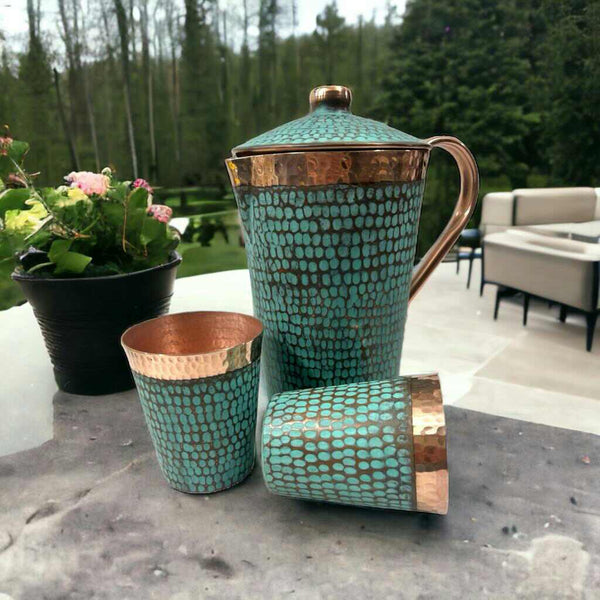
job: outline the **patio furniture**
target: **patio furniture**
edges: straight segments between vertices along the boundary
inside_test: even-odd
[[[600,221],[600,201],[594,188],[588,187],[573,187],[571,188],[547,188],[517,189],[511,192],[498,192],[486,194],[483,199],[480,228],[484,237],[492,233],[505,230],[512,227],[522,227],[537,226],[545,224],[560,224],[559,229],[563,228],[575,223],[584,223],[592,221]]]
[[[600,243],[600,220],[578,223],[565,223],[537,225],[522,228],[535,233],[563,238],[590,243]]]
[[[460,264],[460,260],[469,260],[469,265],[467,283],[467,289],[470,289],[470,284],[472,271],[473,261],[477,259],[481,259],[482,254],[481,247],[481,233],[479,229],[465,229],[461,234],[457,244],[456,265],[456,273],[459,274]]]
[[[570,309],[586,315],[587,327],[586,349],[591,350],[595,326],[600,309],[599,295],[600,279],[600,245],[540,235],[526,231],[510,230],[487,235],[484,240],[483,283],[493,283],[498,286],[493,319],[497,319],[500,303],[503,297],[522,291],[524,298],[523,324],[526,325],[530,297],[536,297],[561,304],[560,320],[564,322]]]
[[[587,242],[597,242],[600,237],[600,188],[582,187],[546,188],[516,189],[510,192],[496,192],[486,194],[483,199],[480,225],[479,229],[483,238],[491,234],[514,228],[522,229],[545,235],[562,237]],[[480,294],[482,294],[485,282],[482,269],[481,273]]]

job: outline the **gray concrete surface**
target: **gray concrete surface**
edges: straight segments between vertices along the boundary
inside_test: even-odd
[[[448,517],[349,508],[290,500],[269,495],[262,483],[259,467],[243,485],[213,496],[190,496],[171,490],[160,475],[135,391],[89,399],[56,393],[53,406],[54,438],[37,448],[0,458],[0,596],[1,600],[128,599],[162,600],[299,598],[388,599],[595,599],[600,597],[600,438],[594,435],[448,407],[451,497]]]
[[[449,429],[451,505],[448,517],[363,510],[298,502],[267,495],[258,470],[243,485],[213,497],[191,497],[170,490],[160,475],[135,392],[100,398],[85,398],[58,394],[37,324],[28,305],[0,313],[0,457],[0,499],[0,600],[127,600],[268,599],[272,598],[329,599],[584,599],[600,599],[600,436],[600,410],[599,342],[591,353],[584,352],[584,321],[576,315],[559,324],[556,308],[533,302],[527,328],[522,327],[519,302],[504,302],[497,322],[492,319],[494,288],[488,285],[481,299],[476,286],[465,290],[465,269],[456,277],[453,264],[442,264],[410,307],[402,361],[402,373],[440,372]],[[233,271],[178,280],[171,310],[227,310],[252,313],[248,271]],[[473,281],[478,281],[479,266],[475,264]]]

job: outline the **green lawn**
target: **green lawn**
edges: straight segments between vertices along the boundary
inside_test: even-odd
[[[182,210],[179,196],[169,196],[160,200],[173,207],[175,217],[189,217],[197,224],[207,220],[223,224],[227,230],[229,241],[227,243],[220,232],[215,233],[208,246],[202,246],[198,241],[188,242],[182,241],[178,249],[184,260],[178,270],[178,277],[185,277],[200,274],[245,268],[247,264],[245,250],[239,244],[240,229],[233,195],[229,194],[223,198],[203,198],[190,193],[187,198],[187,204]],[[9,280],[0,276],[0,310],[22,303],[24,299],[17,286]],[[498,191],[511,189],[507,178],[488,178],[481,183],[480,198],[489,191]],[[531,176],[530,187],[544,186],[546,182],[543,178]],[[474,216],[471,226],[475,226],[479,219],[479,209]],[[197,241],[197,235],[193,236]]]
[[[229,239],[228,244],[220,232],[216,233],[207,246],[203,246],[198,242],[182,242],[178,248],[178,252],[182,255],[183,260],[178,270],[177,277],[185,277],[200,274],[246,268],[246,258],[245,249],[240,246],[239,238],[240,232],[235,205],[232,197],[221,200],[206,200],[199,198],[189,197],[187,209],[180,211],[177,198],[167,198],[167,203],[172,205],[174,210],[174,217],[185,216],[200,222],[204,219],[208,219],[214,222],[217,220],[226,227]],[[3,275],[0,279],[0,311],[9,308],[25,301],[17,285]]]
[[[192,275],[247,268],[245,249],[239,245],[239,226],[227,227],[229,235],[229,243],[225,242],[223,236],[217,233],[210,243],[210,247],[204,247],[196,243],[188,243],[182,242],[178,250],[182,256],[183,260],[178,270],[177,277],[186,277]]]

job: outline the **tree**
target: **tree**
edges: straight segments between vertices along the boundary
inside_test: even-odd
[[[82,63],[81,59],[82,45],[80,37],[80,25],[79,4],[78,0],[69,1],[68,7],[65,0],[57,0],[59,10],[61,29],[60,34],[64,44],[67,63],[69,105],[70,109],[69,128],[75,136],[83,132],[85,117],[85,101],[81,83],[82,75]]]
[[[597,158],[600,140],[600,0],[546,0],[542,6],[548,26],[547,39],[541,47],[544,67],[548,77],[547,97],[548,101],[548,114],[543,136],[553,177],[556,182],[565,185],[600,185],[600,163]]]
[[[257,124],[259,130],[265,130],[277,123],[277,109],[275,91],[275,84],[277,76],[277,43],[276,28],[277,20],[280,10],[277,0],[260,0],[259,11],[258,66],[258,80],[257,105],[261,108],[256,108]]]
[[[534,108],[528,94],[527,83],[531,73],[531,64],[526,60],[525,43],[527,36],[527,6],[512,0],[501,2],[470,0],[458,3],[449,3],[442,0],[414,0],[408,3],[404,19],[393,37],[389,73],[384,82],[384,92],[377,113],[394,126],[421,137],[446,133],[455,135],[468,145],[477,159],[482,177],[508,176],[511,188],[527,185],[527,176],[538,163],[528,150],[527,139],[538,135],[541,116]],[[423,221],[429,240],[443,226],[452,208],[457,192],[455,170],[450,161],[436,157],[431,166]]]
[[[47,169],[52,170],[53,158],[50,123],[53,112],[53,108],[49,101],[51,97],[53,84],[51,67],[41,39],[40,28],[41,15],[39,10],[39,6],[35,6],[33,0],[27,0],[27,10],[29,29],[28,47],[26,53],[21,56],[19,67],[19,79],[22,85],[23,93],[23,100],[19,106],[20,119],[19,136],[29,141],[32,148],[29,159],[40,170]]]
[[[253,94],[252,59],[250,53],[248,33],[250,24],[250,15],[249,11],[248,0],[243,0],[242,31],[242,41],[239,60],[239,72],[237,94],[237,114],[239,134],[238,142],[244,141],[250,138],[255,131],[254,124],[254,111],[252,110]]]
[[[134,178],[138,178],[138,161],[135,137],[135,132],[133,120],[131,82],[129,56],[129,32],[126,12],[121,0],[114,0],[114,4],[116,13],[120,40],[122,73],[127,125],[127,129],[131,159],[131,165],[132,173]]]
[[[150,57],[149,25],[148,8],[148,2],[141,2],[140,7],[141,21],[140,26],[142,41],[142,70],[143,78],[142,95],[144,102],[146,117],[146,123],[149,136],[149,156],[146,162],[148,165],[146,172],[146,177],[152,180],[156,180],[158,170],[157,159],[156,132],[154,118],[154,88],[151,62]]]
[[[336,0],[327,5],[321,14],[316,17],[317,28],[315,34],[316,38],[322,49],[325,58],[324,63],[324,74],[327,84],[336,84],[336,66],[339,62],[339,57],[343,48],[343,35],[345,27],[345,19],[339,14]]]

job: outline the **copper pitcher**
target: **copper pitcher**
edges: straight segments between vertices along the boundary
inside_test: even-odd
[[[376,121],[353,115],[350,110],[352,95],[348,87],[332,85],[312,89],[309,114],[262,134],[234,148],[226,163],[242,221],[252,285],[255,314],[264,324],[263,364],[269,394],[290,390],[390,378],[398,374],[408,304],[459,237],[474,211],[478,193],[478,173],[475,160],[465,145],[452,136],[437,136],[422,140]],[[457,205],[444,231],[413,270],[419,221],[429,154],[437,146],[454,156],[462,179]]]

